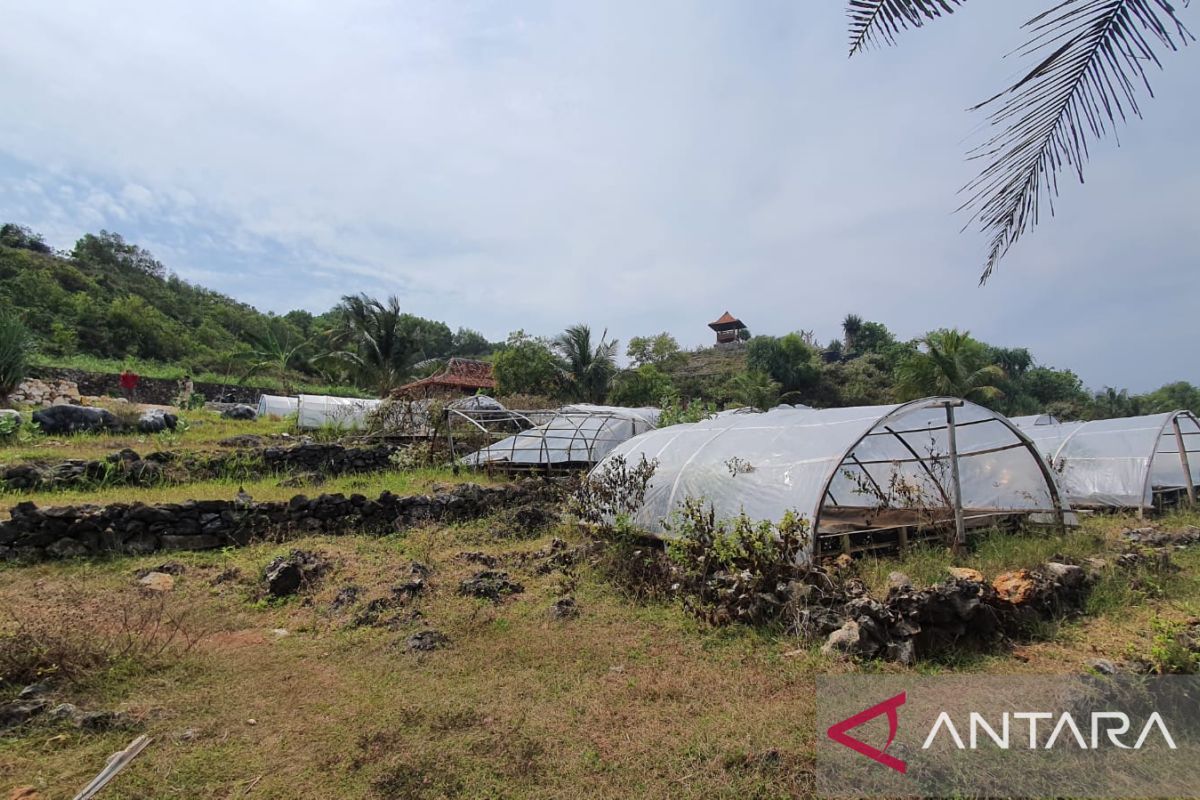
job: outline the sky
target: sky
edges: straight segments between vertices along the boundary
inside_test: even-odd
[[[103,227],[145,246],[178,275],[268,311],[327,310],[345,293],[396,294],[407,311],[502,339],[512,330],[551,335],[578,321],[621,339],[668,330],[686,347],[711,341],[706,324],[728,309],[758,334],[810,330],[823,342],[837,336],[847,312],[883,322],[903,339],[940,327],[958,327],[996,345],[1029,347],[1041,364],[1075,369],[1087,385],[1144,391],[1173,380],[1200,381],[1193,336],[1200,285],[1194,132],[1200,128],[1200,44],[1166,55],[1141,119],[1092,149],[1086,185],[1063,179],[1055,214],[1019,243],[984,287],[977,285],[988,240],[965,226],[957,192],[978,169],[964,155],[987,132],[981,115],[966,110],[1020,75],[1021,24],[1050,4],[1045,0],[967,4],[958,14],[902,36],[898,45],[849,58],[842,0],[716,2],[513,2],[139,0],[27,2],[0,0],[0,219],[30,226],[59,248]],[[1179,12],[1200,30],[1200,9]]]

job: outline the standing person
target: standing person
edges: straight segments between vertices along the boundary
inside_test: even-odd
[[[179,386],[179,395],[177,403],[178,407],[182,409],[186,409],[190,407],[191,399],[194,392],[194,384],[190,376],[185,374],[181,380]]]
[[[131,403],[135,402],[135,391],[140,379],[137,374],[126,368],[119,376],[119,382],[127,400]]]

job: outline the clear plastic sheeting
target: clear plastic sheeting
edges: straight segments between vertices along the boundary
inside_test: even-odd
[[[302,394],[298,396],[297,413],[297,427],[301,429],[315,429],[325,427],[334,427],[347,430],[355,430],[365,427],[368,415],[380,406],[381,400],[309,395]]]
[[[474,466],[507,464],[515,466],[528,467],[574,464],[595,464],[620,444],[655,427],[660,411],[653,408],[627,408],[578,404],[563,407],[553,412],[546,421],[493,444],[463,458],[463,464]]]
[[[499,401],[492,397],[485,395],[474,395],[456,399],[447,404],[447,408],[471,410],[504,411],[505,407]]]
[[[1179,444],[1182,440],[1194,487],[1200,480],[1200,424],[1195,416],[1186,410],[1151,415],[1059,424],[1025,429],[1060,475],[1059,482],[1071,504],[1084,507],[1148,509],[1153,505],[1155,492],[1185,490],[1189,482]]]
[[[1008,420],[1018,427],[1024,429],[1034,427],[1060,424],[1060,421],[1052,415],[1048,414],[1037,414],[1013,417]]]
[[[930,398],[900,405],[826,409],[774,409],[763,414],[731,415],[654,430],[618,446],[609,457],[623,456],[630,464],[645,458],[659,462],[634,523],[652,533],[669,535],[664,523],[686,498],[700,498],[712,504],[719,518],[731,518],[743,511],[754,520],[780,520],[789,509],[809,518],[820,536],[835,519],[871,518],[883,509],[936,509],[941,520],[954,517],[946,403],[959,402],[948,398]],[[954,408],[962,503],[965,513],[1041,513],[1059,517],[1064,510],[1051,471],[1032,443],[1001,415],[969,402]]]
[[[274,416],[283,417],[298,413],[298,398],[294,397],[268,395],[264,394],[260,396],[257,408],[257,417]]]

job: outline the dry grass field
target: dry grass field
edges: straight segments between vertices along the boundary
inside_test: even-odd
[[[990,652],[954,652],[907,667],[881,662],[856,663],[820,655],[819,643],[789,636],[782,626],[716,628],[700,622],[667,594],[637,599],[611,580],[589,549],[575,567],[555,568],[556,536],[569,548],[587,544],[583,532],[564,523],[524,539],[488,518],[382,536],[318,536],[227,550],[0,566],[0,667],[11,679],[0,684],[0,703],[12,699],[38,669],[49,669],[53,702],[128,713],[128,726],[93,732],[44,716],[0,734],[0,798],[28,786],[41,798],[70,798],[102,768],[107,757],[144,732],[153,742],[100,796],[106,798],[740,798],[804,797],[812,792],[815,676],[832,671],[1011,673],[1078,673],[1097,657],[1122,662],[1161,651],[1163,629],[1200,616],[1200,546],[1172,555],[1178,570],[1135,574],[1106,567],[1082,616],[1048,624],[1029,640]],[[1054,555],[1111,557],[1130,518],[1098,516],[1067,536],[985,535],[956,563],[943,548],[915,549],[902,558],[861,559],[849,569],[878,592],[891,570],[903,570],[918,583],[940,581],[951,563],[978,568],[989,578],[1004,570],[1039,564]],[[289,599],[268,599],[262,578],[267,563],[295,548],[320,553],[330,565],[317,582]],[[156,489],[118,489],[35,498],[39,503],[227,497],[237,488],[218,483]],[[320,490],[419,492],[452,475],[428,470],[337,479]],[[522,589],[495,602],[459,594],[460,583],[484,568],[489,556]],[[153,593],[138,583],[138,573],[169,563],[177,573],[169,591]],[[412,579],[414,562],[429,568],[423,592],[410,597],[392,591]],[[433,629],[448,639],[438,650],[413,650],[409,638]],[[264,480],[245,489],[263,500],[291,491]],[[557,599],[575,599],[579,615],[558,619],[551,613]],[[1172,529],[1200,523],[1196,514],[1178,514],[1158,522]]]

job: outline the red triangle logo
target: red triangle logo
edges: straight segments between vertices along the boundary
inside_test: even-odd
[[[896,695],[835,724],[828,729],[827,737],[875,761],[901,773],[906,773],[906,762],[892,756],[885,752],[894,740],[898,731],[898,708],[906,703],[906,693],[902,692]],[[889,725],[889,737],[883,749],[877,749],[847,734],[848,731],[873,719],[882,714],[886,714]]]

